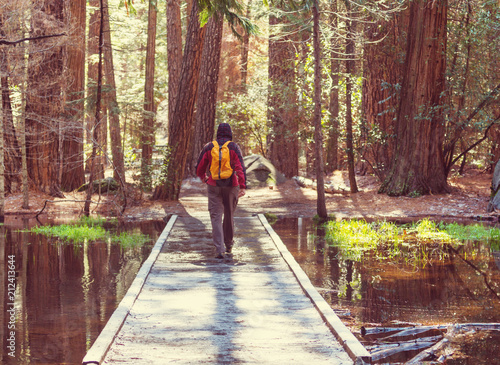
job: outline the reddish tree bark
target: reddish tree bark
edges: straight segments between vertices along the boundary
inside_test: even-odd
[[[28,69],[28,82],[26,108],[27,152],[27,158],[29,175],[34,185],[42,191],[55,196],[64,197],[60,191],[58,170],[59,152],[59,125],[63,107],[61,76],[63,72],[63,53],[59,38],[51,38],[31,41]],[[39,4],[39,9],[32,14],[32,30],[30,36],[35,37],[39,35],[60,33],[63,25],[63,0],[46,0]]]
[[[173,114],[172,122],[169,126],[169,137],[168,141],[170,150],[168,158],[164,162],[164,174],[162,183],[156,187],[153,195],[153,199],[160,200],[178,200],[179,196],[182,179],[184,175],[187,157],[191,139],[193,120],[193,115],[198,89],[199,76],[203,43],[206,27],[200,27],[198,7],[198,3],[194,0],[193,4],[183,57],[181,75],[175,108]]]
[[[271,161],[279,171],[289,178],[298,175],[298,128],[295,77],[295,52],[290,37],[276,34],[271,34],[269,38],[269,87],[268,118],[271,124],[272,133],[269,137],[268,144],[269,144],[268,155]],[[276,28],[279,24],[287,23],[284,17],[279,18],[273,15],[269,15],[269,21],[271,28]]]
[[[401,92],[401,100],[397,116],[396,137],[396,150],[391,170],[379,191],[393,196],[404,195],[416,195],[432,193],[444,193],[449,191],[446,179],[443,154],[443,144],[444,134],[443,125],[442,96],[445,86],[445,63],[447,36],[446,32],[447,14],[447,1],[416,0],[410,3],[410,18],[404,74]]]
[[[67,117],[66,125],[62,128],[63,136],[63,144],[62,148],[63,158],[61,176],[61,188],[65,191],[73,191],[85,183],[84,166],[83,145],[84,117],[84,93],[85,71],[85,35],[86,13],[86,0],[75,0],[66,3],[68,17],[67,24],[71,26],[72,32],[70,36],[71,41],[66,46],[66,93],[65,113]]]
[[[189,165],[186,172],[192,176],[196,175],[195,167],[197,163],[198,155],[204,145],[212,139],[214,134],[218,84],[220,67],[220,61],[223,26],[223,20],[222,16],[212,16],[207,23],[201,63],[196,111],[192,146],[188,160]]]

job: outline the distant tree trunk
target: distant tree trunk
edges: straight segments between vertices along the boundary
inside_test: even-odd
[[[62,100],[61,77],[63,73],[63,53],[59,38],[49,38],[31,41],[28,70],[28,80],[26,112],[28,170],[32,181],[40,190],[54,196],[63,197],[58,182],[59,135],[59,119],[62,113]],[[32,14],[31,37],[47,34],[61,33],[61,27],[63,23],[63,0],[45,0],[40,5],[40,10]]]
[[[241,79],[242,91],[246,93],[247,84],[248,62],[249,48],[249,44],[250,36],[246,31],[243,35],[241,51]],[[252,0],[248,0],[246,17],[250,19],[250,14],[251,10]]]
[[[143,127],[141,133],[142,150],[141,167],[141,182],[144,189],[151,190],[152,184],[151,170],[153,149],[155,141],[155,130],[154,126],[156,118],[156,107],[154,97],[155,69],[155,60],[157,15],[156,4],[149,0],[148,23],[148,34],[146,56],[145,89],[144,114],[143,119]]]
[[[109,126],[111,146],[111,150],[113,165],[113,176],[115,180],[125,183],[125,172],[123,150],[121,133],[120,128],[120,111],[117,100],[116,87],[114,69],[113,56],[111,42],[111,35],[109,17],[109,11],[108,0],[103,0],[104,6],[103,12],[104,16],[104,48],[103,52],[104,56],[104,68],[106,87],[106,97],[109,119]]]
[[[85,70],[85,36],[86,14],[86,0],[74,0],[66,3],[68,17],[67,21],[67,25],[71,25],[72,32],[70,36],[71,40],[66,47],[66,66],[67,72],[65,113],[68,119],[66,125],[63,129],[63,143],[62,147],[63,157],[63,163],[61,167],[61,187],[63,191],[71,191],[76,189],[85,183],[83,146],[84,116],[84,92]]]
[[[315,141],[315,152],[317,187],[317,213],[320,218],[325,219],[327,218],[327,213],[325,197],[324,177],[323,154],[323,137],[321,119],[321,84],[322,80],[321,73],[321,56],[320,43],[319,20],[320,16],[319,7],[319,1],[315,0],[313,6],[313,30],[314,60],[314,102],[315,106],[314,111]]]
[[[405,33],[408,27],[409,17],[407,10],[393,14],[389,21],[383,20],[366,24],[365,29],[365,35],[367,42],[364,49],[363,107],[364,115],[369,132],[372,136],[366,145],[363,157],[369,162],[378,178],[383,181],[390,170],[396,141],[394,137],[395,130],[394,121],[399,103],[399,88],[402,83],[404,56],[406,42]]]
[[[10,93],[9,80],[7,76],[9,72],[8,67],[8,55],[4,48],[0,48],[0,58],[4,62],[0,62],[1,82],[2,113],[3,125],[0,135],[3,139],[3,143],[4,182],[5,192],[12,192],[19,189],[17,187],[20,181],[20,174],[21,162],[20,157],[21,151],[17,140],[16,133],[13,121],[13,116]]]
[[[193,143],[188,160],[189,164],[186,172],[193,176],[197,175],[195,169],[199,153],[205,144],[214,137],[216,108],[220,63],[220,59],[223,28],[223,16],[218,14],[211,17],[206,26],[206,31],[201,62],[201,66],[199,79],[198,94],[196,105],[195,122],[194,126]]]
[[[103,72],[102,68],[104,29],[104,7],[103,0],[99,0],[99,15],[98,48],[98,54],[96,95],[95,114],[95,121],[94,125],[98,125],[101,119],[101,102],[102,80]],[[95,175],[95,165],[98,146],[98,137],[99,129],[94,127],[93,129],[92,150],[89,180],[85,203],[84,206],[84,216],[90,216],[90,206],[93,189],[93,183]]]
[[[339,53],[338,36],[334,34],[331,36],[330,45],[330,70],[331,84],[329,104],[328,106],[329,112],[328,134],[326,150],[326,159],[325,170],[327,173],[331,173],[339,168],[338,159],[338,153],[339,147],[338,145],[340,132],[338,119],[339,115],[339,73],[340,69],[339,64]],[[337,4],[337,0],[331,0],[330,25],[336,30],[338,27]]]
[[[168,72],[168,121],[169,127],[172,123],[176,102],[177,94],[179,90],[179,84],[181,72],[182,60],[182,28],[181,21],[180,0],[167,0],[167,50]]]
[[[88,0],[88,5],[93,9],[91,12],[88,26],[87,49],[87,58],[89,59],[87,67],[87,102],[88,118],[85,127],[85,138],[87,144],[92,144],[92,130],[94,126],[94,117],[92,116],[95,105],[97,76],[97,65],[94,56],[98,54],[99,50],[99,0]],[[87,159],[85,169],[88,171],[90,161]]]
[[[352,106],[352,90],[353,80],[355,77],[355,49],[354,36],[352,12],[350,8],[350,2],[346,1],[347,14],[349,19],[346,20],[347,24],[346,56],[347,57],[346,64],[346,71],[347,75],[346,82],[346,150],[350,188],[351,193],[357,193],[358,191],[355,174],[354,150],[353,141],[353,129]]]
[[[445,87],[445,73],[447,9],[447,1],[416,0],[410,3],[410,18],[404,76],[401,92],[401,100],[398,111],[396,135],[396,150],[391,170],[379,191],[392,196],[407,195],[416,195],[432,193],[444,193],[449,191],[446,179],[443,154],[443,143],[444,133],[443,128],[442,105],[443,101],[441,97]]]
[[[298,175],[298,136],[297,103],[295,79],[295,52],[290,37],[276,34],[271,34],[269,38],[269,67],[268,71],[269,75],[268,120],[270,121],[272,132],[269,138],[268,144],[269,144],[268,154],[271,161],[279,171],[289,178]],[[269,15],[269,23],[271,27],[276,29],[277,26],[286,22],[285,18],[279,18],[273,15]]]
[[[170,151],[169,158],[164,162],[166,173],[165,180],[155,188],[153,199],[160,200],[178,200],[182,181],[185,170],[187,155],[190,144],[193,120],[193,115],[198,89],[199,76],[203,43],[206,27],[200,27],[198,7],[198,2],[194,0],[186,40],[182,64],[181,76],[179,87],[178,95],[174,112],[172,122],[169,126],[169,145]]]
[[[87,50],[89,56],[96,55],[99,53],[100,43],[99,45],[100,13],[100,0],[89,0],[89,5],[95,8],[94,12],[91,14],[89,24],[89,33]],[[95,106],[97,102],[97,90],[98,66],[95,62],[88,62],[88,70],[87,99],[89,104],[88,107],[89,110],[95,110]],[[92,145],[96,142],[99,147],[99,144],[105,143],[105,141],[100,141],[99,137],[103,135],[103,130],[106,126],[105,120],[97,120],[94,118],[90,118],[87,123],[87,143]],[[104,164],[102,152],[97,147],[96,154],[97,161],[87,160],[87,171],[90,165],[94,165],[94,178],[104,178]],[[94,128],[98,129],[97,133],[93,133]],[[97,136],[97,140],[93,139]]]

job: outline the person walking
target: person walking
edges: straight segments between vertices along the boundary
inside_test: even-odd
[[[237,143],[232,141],[232,131],[230,125],[226,123],[221,123],[217,130],[216,140],[206,144],[200,153],[196,168],[196,175],[207,184],[208,206],[211,220],[213,241],[216,251],[216,258],[222,259],[226,253],[232,254],[234,230],[234,214],[239,198],[245,195],[246,183],[246,170],[241,151]]]

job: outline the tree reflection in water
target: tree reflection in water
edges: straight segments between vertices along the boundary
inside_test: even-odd
[[[139,232],[150,236],[151,241],[140,247],[123,248],[118,244],[103,241],[89,242],[82,244],[62,244],[55,239],[3,226],[0,227],[0,277],[3,283],[7,283],[7,258],[15,256],[16,286],[15,306],[16,310],[15,337],[15,357],[9,356],[8,345],[9,325],[7,285],[3,284],[0,290],[1,303],[0,314],[2,328],[0,332],[2,357],[3,364],[35,363],[80,363],[86,353],[125,294],[143,262],[148,256],[153,245],[166,224],[162,221],[122,224],[116,231]]]

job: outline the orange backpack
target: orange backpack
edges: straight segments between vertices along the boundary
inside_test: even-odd
[[[228,145],[231,141],[229,141],[220,146],[217,141],[213,141],[214,146],[211,151],[212,159],[210,169],[211,175],[213,180],[222,180],[227,179],[231,177],[233,173],[233,169],[230,163],[230,153]]]

